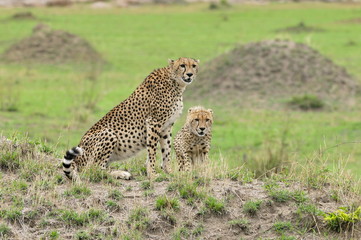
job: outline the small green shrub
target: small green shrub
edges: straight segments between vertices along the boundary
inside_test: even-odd
[[[49,238],[53,240],[58,239],[60,235],[58,231],[54,230],[52,231],[48,234]]]
[[[119,205],[115,202],[111,200],[109,200],[105,202],[105,204],[107,208],[108,209],[114,211],[118,210],[120,209]]]
[[[0,217],[5,219],[11,222],[19,222],[22,218],[22,211],[19,209],[15,208],[13,209],[1,210],[0,213]]]
[[[324,221],[326,222],[328,227],[332,230],[337,232],[341,232],[343,230],[347,230],[351,227],[357,222],[361,221],[361,206],[354,211],[352,211],[352,208],[343,207],[336,211],[331,213],[326,213],[324,217]]]
[[[178,210],[179,208],[179,202],[177,198],[169,198],[165,195],[161,196],[156,199],[156,209],[158,210],[169,209]]]
[[[295,107],[302,110],[316,110],[321,109],[323,108],[325,104],[324,103],[321,99],[316,96],[312,95],[306,95],[308,94],[301,96],[296,96],[289,100],[288,103],[290,106]]]
[[[283,233],[292,229],[292,225],[291,222],[276,222],[273,226],[273,230],[278,233],[280,234],[284,234]]]
[[[223,214],[225,211],[225,207],[224,203],[215,198],[211,196],[210,196],[205,199],[205,205],[207,209],[211,212],[219,214]]]
[[[295,240],[298,238],[291,236],[282,235],[281,237],[277,238],[277,240]]]
[[[251,215],[255,215],[259,209],[262,203],[262,200],[258,200],[254,201],[250,200],[251,201],[247,201],[243,206],[243,210],[244,212],[249,214]]]

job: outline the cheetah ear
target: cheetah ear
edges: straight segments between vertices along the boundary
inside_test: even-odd
[[[209,111],[213,116],[213,110],[211,109],[207,109],[207,111]]]
[[[170,66],[174,64],[174,60],[170,59],[168,59],[168,63]]]
[[[200,61],[198,58],[196,61],[199,65]]]
[[[193,110],[193,108],[189,108],[188,111],[188,113],[191,113]]]

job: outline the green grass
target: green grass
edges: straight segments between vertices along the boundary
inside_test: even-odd
[[[251,215],[255,215],[260,208],[261,204],[262,204],[262,200],[253,200],[255,201],[250,200],[246,202],[245,202],[243,206],[243,210],[244,212],[249,214]]]
[[[168,196],[164,195],[160,196],[156,199],[156,209],[159,210],[168,209],[179,210],[180,206],[179,201],[177,198],[169,198]]]
[[[85,198],[90,195],[91,195],[91,190],[86,186],[78,185],[74,185],[74,186],[64,192],[64,196],[70,197],[71,196],[75,197],[76,198]]]
[[[225,213],[225,206],[224,202],[223,202],[219,200],[214,197],[210,196],[209,196],[205,199],[204,203],[205,207],[212,213],[221,214]]]
[[[360,80],[361,68],[360,45],[346,46],[349,41],[359,42],[359,27],[355,24],[341,24],[340,20],[358,17],[361,6],[357,5],[311,3],[273,3],[264,6],[244,5],[209,10],[208,4],[199,4],[166,6],[145,6],[137,8],[117,9],[93,9],[77,6],[70,8],[35,8],[30,10],[45,23],[56,29],[62,29],[86,38],[110,63],[100,74],[94,73],[89,69],[79,66],[70,66],[2,65],[0,72],[0,102],[6,102],[5,111],[0,111],[0,127],[5,135],[10,136],[15,132],[28,133],[30,137],[45,139],[52,144],[57,144],[55,151],[63,153],[68,148],[77,144],[87,129],[110,109],[129,96],[136,87],[154,68],[165,66],[168,58],[187,56],[199,58],[202,64],[222,53],[231,49],[237,44],[276,38],[285,38],[308,44],[340,65],[346,67],[351,74]],[[286,126],[288,126],[287,142],[288,150],[299,161],[305,161],[310,155],[321,147],[324,149],[341,143],[358,141],[360,127],[358,106],[355,111],[317,112],[279,111],[236,109],[224,108],[220,102],[220,106],[211,106],[215,113],[211,159],[218,159],[220,152],[232,168],[242,165],[245,157],[250,162],[257,158],[257,153],[266,149],[266,143],[277,141],[281,138]],[[29,35],[37,21],[8,21],[0,23],[0,53],[13,43]],[[356,174],[361,175],[361,162],[357,161],[361,155],[360,143],[349,143],[328,150],[331,162],[337,160],[339,154],[351,155],[346,166]],[[277,29],[295,25],[302,21],[307,25],[325,29],[325,32],[292,34],[274,32]],[[6,19],[14,13],[23,9],[0,9],[0,20]],[[185,108],[206,103],[185,99]],[[183,125],[184,115],[181,121],[177,121],[174,132]],[[86,107],[87,103],[92,103],[93,99],[98,99],[94,107]],[[44,151],[54,151],[45,147]],[[5,156],[13,159],[17,156]]]

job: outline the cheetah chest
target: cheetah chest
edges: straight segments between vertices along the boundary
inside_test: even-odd
[[[183,102],[181,97],[174,105],[173,105],[170,117],[168,119],[165,123],[163,129],[166,129],[172,125],[180,116],[182,112],[183,108]]]

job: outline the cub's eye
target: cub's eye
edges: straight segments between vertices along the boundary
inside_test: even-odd
[[[211,119],[206,119],[206,122],[209,122],[210,120]]]
[[[197,122],[199,122],[199,119],[193,119]]]
[[[191,66],[194,68],[196,68],[196,65],[194,64]]]
[[[185,64],[181,64],[180,67],[185,68],[187,66]]]

